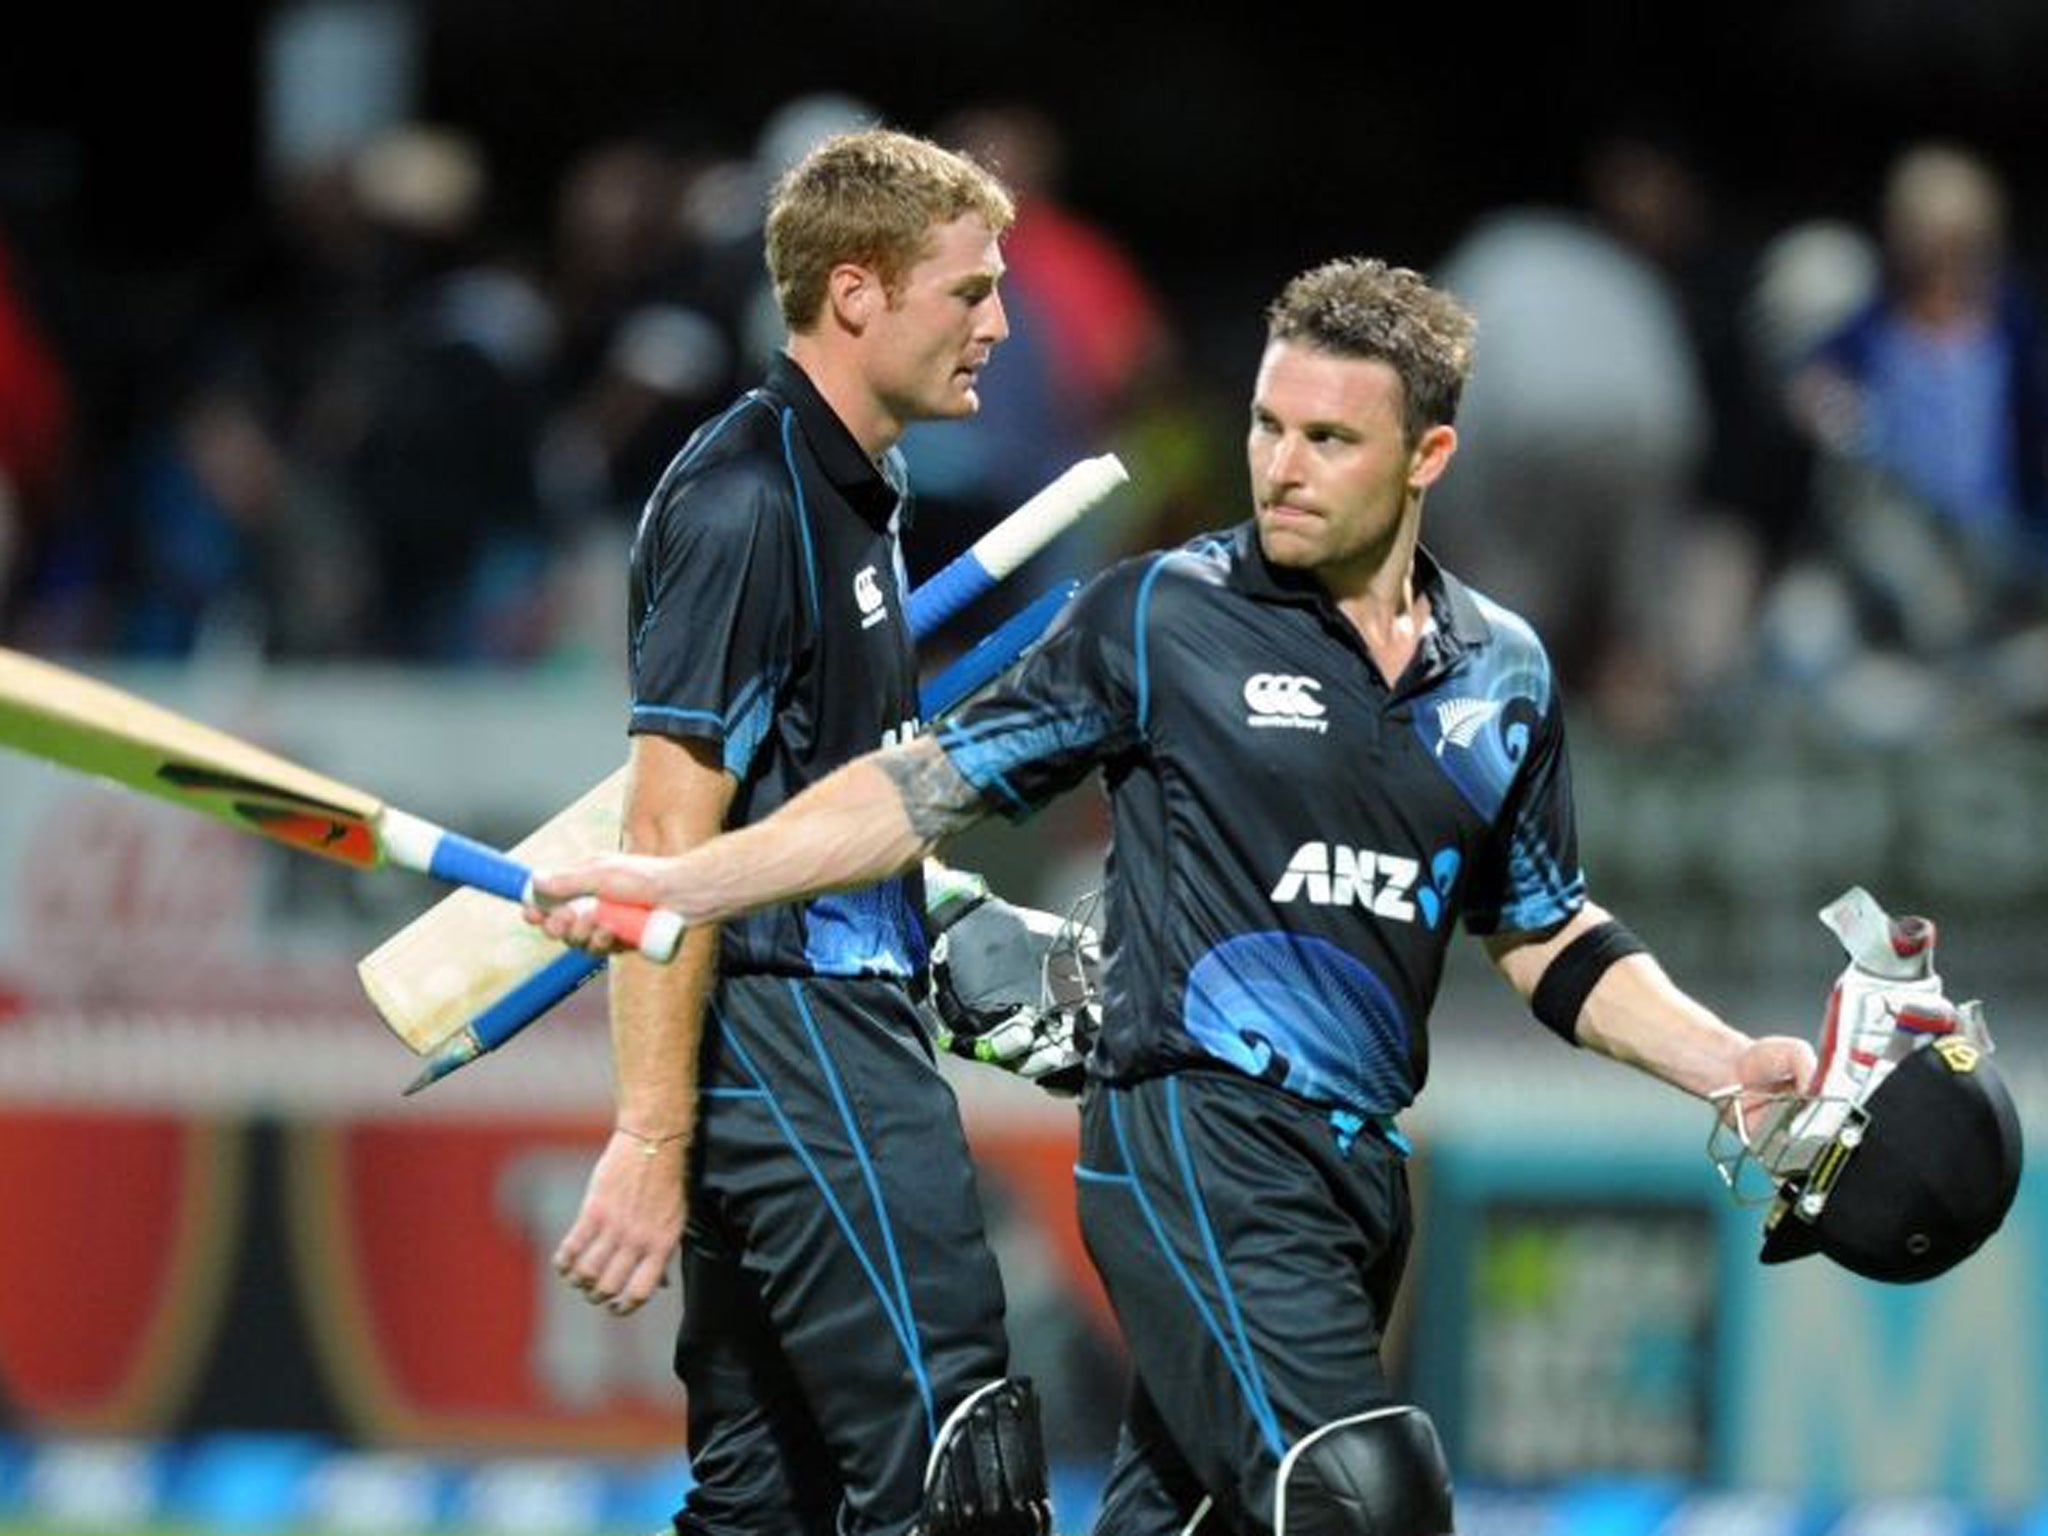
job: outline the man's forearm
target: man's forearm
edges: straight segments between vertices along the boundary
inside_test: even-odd
[[[711,925],[689,931],[671,963],[659,966],[630,953],[616,957],[609,980],[609,1002],[618,1127],[649,1144],[674,1140],[687,1144],[695,1120],[698,1047],[704,1010],[716,978],[718,928]],[[631,852],[680,855],[716,837],[728,812],[734,786],[709,748],[699,744],[637,739],[634,748],[622,841]]]
[[[1578,1039],[1584,1046],[1643,1070],[1701,1098],[1734,1082],[1736,1062],[1751,1040],[1680,989],[1649,954],[1637,954],[1618,961],[1605,972],[1587,999],[1578,1022]]]
[[[1613,962],[1600,972],[1571,1022],[1571,1036],[1581,1045],[1656,1076],[1701,1098],[1731,1082],[1732,1066],[1751,1041],[1678,987],[1649,953],[1633,953]],[[1488,941],[1488,950],[1497,967],[1525,1001],[1534,1002],[1546,975],[1575,942],[1610,923],[1610,913],[1589,902],[1568,921],[1546,934],[1507,934]]]
[[[609,975],[610,1022],[616,1089],[616,1126],[647,1143],[689,1138],[695,1122],[698,1047],[704,1010],[715,979],[719,929],[714,925],[689,930],[673,960],[659,966],[630,953],[615,957]]]
[[[692,925],[722,920],[753,909],[833,891],[868,886],[913,868],[950,836],[982,818],[981,799],[929,737],[909,744],[873,753],[839,769],[760,822],[718,838],[682,856],[664,876],[666,901]]]

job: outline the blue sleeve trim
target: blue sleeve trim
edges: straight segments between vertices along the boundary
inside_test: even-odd
[[[1489,936],[1499,932],[1520,933],[1544,930],[1566,921],[1584,906],[1586,899],[1586,881],[1581,873],[1569,885],[1558,891],[1533,894],[1508,905],[1495,914],[1467,914],[1465,922],[1467,931],[1475,936]]]
[[[725,731],[725,718],[713,711],[636,703],[630,706],[630,718],[636,722],[643,717],[711,728],[701,734],[723,735]]]
[[[713,711],[636,703],[631,706],[633,714],[643,714],[669,718],[698,720],[723,726],[724,717]]]
[[[715,441],[732,421],[748,407],[762,402],[758,392],[750,390],[704,429],[694,444],[688,448],[675,466],[677,471],[687,470]]]
[[[772,724],[777,694],[783,675],[780,668],[769,668],[743,686],[725,717],[726,734],[723,766],[736,778],[745,778]]]
[[[794,495],[797,526],[804,555],[810,615],[814,629],[821,623],[821,604],[818,575],[801,475],[798,470],[794,454],[793,437],[796,417],[794,407],[786,407],[782,413],[781,433],[785,459]]]
[[[942,726],[936,740],[965,778],[979,790],[997,789],[1019,810],[1029,810],[1029,804],[1005,778],[1005,772],[1021,764],[1093,747],[1111,733],[1111,723],[1096,710],[1046,718],[1021,709],[963,726]]]
[[[629,725],[656,721],[683,728],[685,734],[723,741],[723,767],[736,778],[745,777],[773,721],[777,691],[785,674],[780,667],[770,667],[739,688],[732,705],[723,712],[635,702],[631,707]]]
[[[1171,555],[1170,551],[1157,557],[1140,582],[1134,606],[1134,653],[1137,676],[1136,705],[1136,720],[1140,734],[1147,733],[1149,726],[1150,683],[1147,620],[1153,586]]]
[[[1013,810],[1021,813],[1030,810],[1029,805],[1004,776],[995,752],[988,746],[967,741],[956,727],[947,724],[939,729],[934,738],[959,772],[976,789],[984,793],[994,790],[1005,798]]]
[[[1131,1175],[1107,1173],[1077,1164],[1072,1167],[1077,1182],[1095,1183],[1108,1185],[1131,1186],[1135,1182]]]

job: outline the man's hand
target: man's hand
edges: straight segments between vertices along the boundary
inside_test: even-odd
[[[616,1316],[633,1313],[668,1281],[668,1262],[680,1242],[686,1214],[687,1136],[648,1139],[622,1129],[614,1131],[593,1171],[577,1219],[553,1255],[556,1270],[594,1304],[607,1305]]]
[[[1738,1098],[1745,1118],[1761,1112],[1771,1101],[1802,1092],[1816,1074],[1816,1056],[1811,1043],[1788,1036],[1764,1036],[1751,1041],[1736,1057],[1734,1087],[1740,1094],[1730,1094],[1731,1101]]]
[[[591,911],[563,905],[582,895],[665,909],[695,929],[765,906],[809,898],[822,892],[865,888],[911,868],[935,848],[938,840],[972,825],[985,814],[978,795],[929,737],[920,737],[902,746],[871,753],[831,773],[764,820],[719,835],[721,823],[689,818],[689,837],[642,841],[629,836],[627,846],[661,855],[607,854],[536,873],[527,919],[557,940],[603,955],[622,947]],[[721,815],[730,807],[734,781],[709,757],[695,766],[718,786]],[[653,752],[638,744],[666,738],[636,736],[636,757]],[[669,797],[648,799],[657,808]]]
[[[617,853],[594,856],[579,863],[534,875],[533,888],[540,905],[524,908],[525,920],[542,929],[552,938],[597,955],[605,955],[626,947],[617,936],[598,922],[595,903],[575,901],[583,895],[649,907],[673,905],[673,858]]]

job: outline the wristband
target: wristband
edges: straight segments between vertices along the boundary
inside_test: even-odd
[[[1546,967],[1530,1000],[1536,1018],[1568,1043],[1577,1045],[1576,1023],[1591,992],[1610,966],[1631,955],[1648,952],[1647,946],[1623,924],[1611,918],[1587,930],[1565,947]]]

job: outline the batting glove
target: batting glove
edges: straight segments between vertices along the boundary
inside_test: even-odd
[[[1010,1071],[1058,1095],[1077,1094],[1085,1078],[1084,1062],[1099,1027],[1099,938],[1084,920],[1016,906],[990,894],[978,877],[950,871],[927,915],[935,934],[931,950],[932,998],[941,1046],[954,1054]]]
[[[1735,1089],[1716,1096],[1734,1101],[1733,1145],[1718,1135],[1710,1144],[1710,1154],[1739,1194],[1741,1165],[1753,1159],[1776,1181],[1803,1176],[1835,1140],[1851,1117],[1903,1059],[1935,1037],[1960,1034],[1988,1052],[1992,1045],[1980,1004],[1949,1002],[1935,964],[1936,925],[1924,917],[1891,917],[1866,890],[1855,886],[1820,911],[1819,917],[1840,939],[1849,960],[1831,990],[1813,1080],[1744,1119]]]

